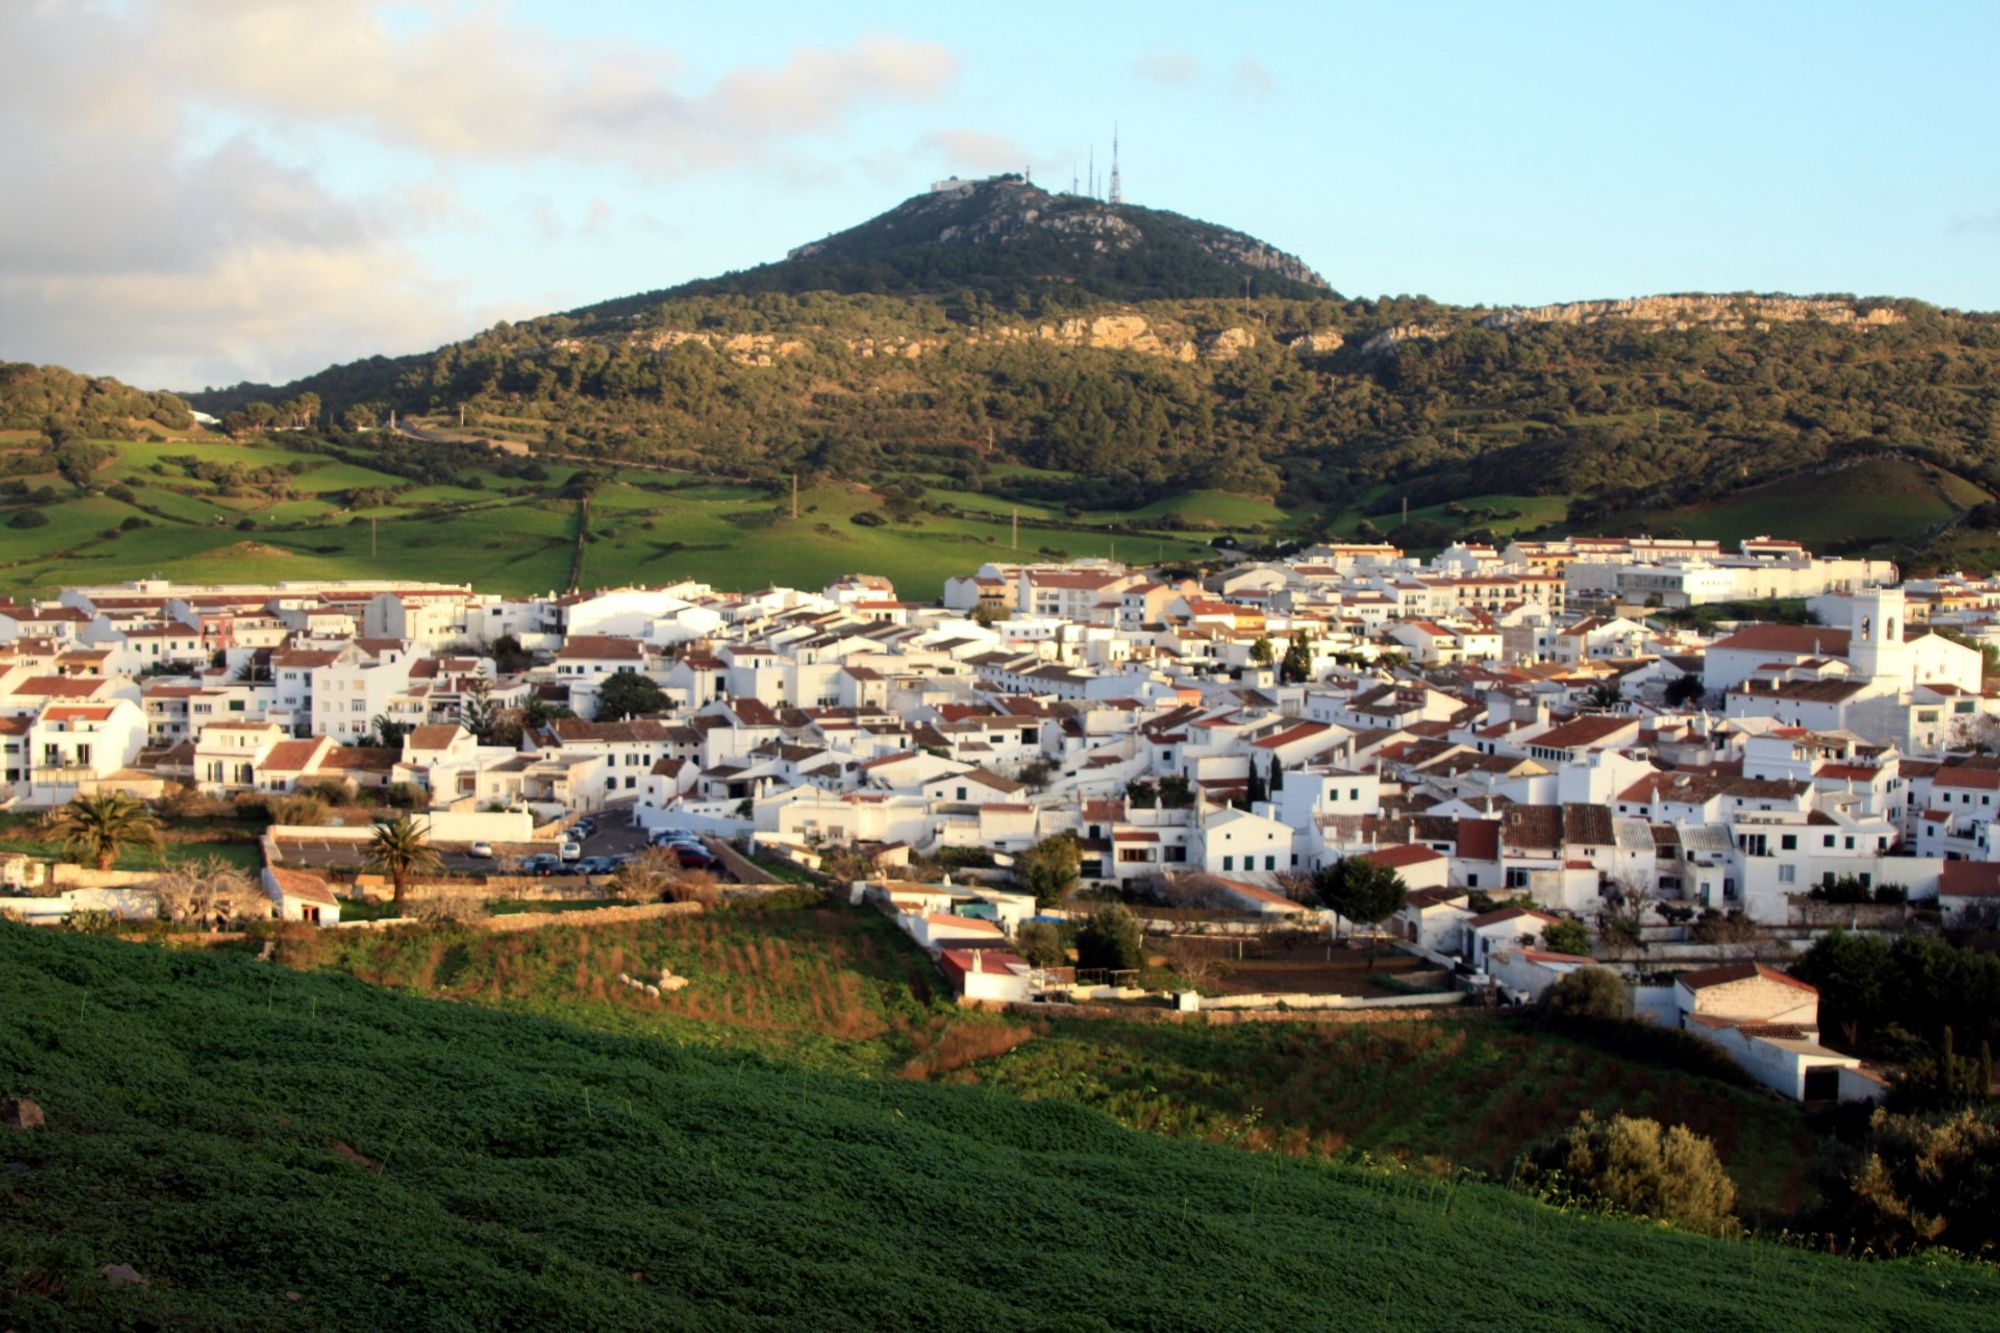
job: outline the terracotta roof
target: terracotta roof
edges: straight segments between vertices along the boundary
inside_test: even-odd
[[[1818,994],[1816,987],[1762,963],[1739,962],[1681,973],[1674,980],[1692,991],[1758,978],[1779,982],[1814,995]]]
[[[324,906],[338,906],[338,901],[324,878],[312,872],[275,866],[267,867],[267,872],[284,896],[298,899]]]
[[[2000,898],[2000,862],[1978,862],[1962,860],[1948,860],[1941,865],[1939,891],[1940,897],[1961,897]]]

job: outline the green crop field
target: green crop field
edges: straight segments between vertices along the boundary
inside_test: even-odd
[[[1991,497],[1984,490],[1957,476],[1902,459],[1874,459],[1855,465],[1755,487],[1711,503],[1653,511],[1607,520],[1607,525],[1639,523],[1658,533],[1675,528],[1688,537],[1717,539],[1728,542],[1759,535],[1789,538],[1811,545],[1856,540],[1883,545],[1916,540],[1928,529]]]
[[[1991,1318],[2000,1289],[1994,1270],[1946,1259],[1860,1263],[1760,1242],[1706,1240],[1654,1225],[1557,1210],[1497,1187],[1408,1172],[1355,1169],[1132,1133],[1085,1107],[819,1070],[403,994],[340,976],[298,974],[239,953],[193,953],[0,924],[0,971],[10,982],[0,1017],[0,1084],[44,1107],[47,1127],[8,1138],[5,1227],[0,1227],[0,1317],[11,1327],[393,1328],[894,1327],[1230,1329],[1505,1327],[1973,1327]],[[112,1287],[97,1273],[129,1263],[145,1283]]]
[[[577,506],[558,496],[576,466],[552,462],[538,484],[475,471],[480,486],[411,483],[391,474],[274,444],[248,445],[209,440],[102,441],[116,456],[97,471],[94,491],[82,494],[53,474],[21,473],[24,482],[58,491],[52,503],[0,502],[0,525],[30,507],[48,516],[42,527],[0,528],[0,595],[49,595],[65,586],[155,575],[185,581],[236,581],[314,577],[406,577],[468,581],[486,590],[519,595],[564,589],[572,564]],[[615,466],[593,496],[581,585],[586,588],[693,578],[730,590],[780,584],[816,588],[845,572],[883,573],[909,598],[935,600],[946,578],[991,560],[1044,558],[1046,552],[1183,560],[1204,552],[1198,543],[1168,534],[1120,534],[1063,526],[1051,512],[1025,506],[1017,550],[1005,507],[983,496],[964,518],[925,512],[875,527],[852,523],[854,515],[883,508],[879,496],[854,484],[809,485],[801,494],[798,519],[765,488]],[[191,473],[193,465],[285,469],[284,488],[272,494]],[[342,495],[361,489],[393,493],[387,501],[344,510]],[[130,503],[101,492],[115,486],[132,492]],[[135,517],[152,526],[122,532],[118,525]]]
[[[613,924],[525,935],[320,934],[284,941],[277,957],[295,967],[337,970],[411,991],[525,1010],[610,1030],[749,1051],[826,1068],[981,1083],[1023,1096],[1081,1100],[1134,1128],[1298,1155],[1349,1156],[1363,1152],[1503,1173],[1517,1154],[1585,1109],[1620,1110],[1688,1124],[1712,1139],[1740,1185],[1745,1215],[1781,1222],[1806,1202],[1817,1145],[1795,1108],[1711,1079],[1624,1060],[1528,1025],[1449,1021],[1364,1027],[1270,1024],[1213,1026],[1071,1020],[1035,1023],[958,1010],[938,1000],[935,969],[909,939],[875,912],[826,907],[805,895],[679,921]],[[618,972],[655,971],[664,963],[696,984],[653,1005],[615,982]]]

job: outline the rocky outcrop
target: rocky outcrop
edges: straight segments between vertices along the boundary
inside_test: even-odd
[[[1400,344],[1415,339],[1435,339],[1448,337],[1452,330],[1448,325],[1425,325],[1412,323],[1393,326],[1371,336],[1361,344],[1360,351],[1366,355],[1376,355],[1391,351]]]
[[[1906,317],[1891,308],[1876,306],[1863,309],[1851,301],[1815,298],[1718,294],[1696,294],[1578,302],[1502,310],[1479,321],[1487,327],[1504,329],[1527,323],[1592,324],[1629,321],[1654,328],[1683,330],[1700,325],[1728,329],[1808,321],[1865,328],[1904,323]]]
[[[1327,355],[1337,351],[1345,345],[1345,338],[1338,332],[1331,330],[1319,330],[1293,337],[1286,345],[1295,355],[1305,356]]]
[[[1204,335],[1200,349],[1203,359],[1223,361],[1234,359],[1256,342],[1255,336],[1250,330],[1240,327],[1230,327]]]
[[[0,1101],[0,1128],[22,1131],[38,1129],[45,1125],[45,1116],[39,1105],[31,1100],[11,1097]]]

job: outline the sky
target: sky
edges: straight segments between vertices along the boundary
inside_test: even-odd
[[[1025,169],[1052,188],[1106,160],[1116,124],[1126,199],[1234,226],[1299,255],[1345,295],[1423,294],[1453,303],[1507,305],[1686,291],[1852,292],[2000,310],[2000,144],[1989,62],[2000,45],[2000,3],[1729,3],[1177,3],[689,3],[631,0],[0,0],[0,359],[59,364],[160,389],[286,380],[340,360],[424,350],[492,325],[749,266],[884,211],[940,177]]]

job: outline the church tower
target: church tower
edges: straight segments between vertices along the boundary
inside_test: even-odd
[[[1848,660],[1856,676],[1865,679],[1885,678],[1885,682],[1896,688],[1908,687],[1909,682],[1909,654],[1903,638],[1904,594],[1900,588],[1863,588],[1853,595]]]

